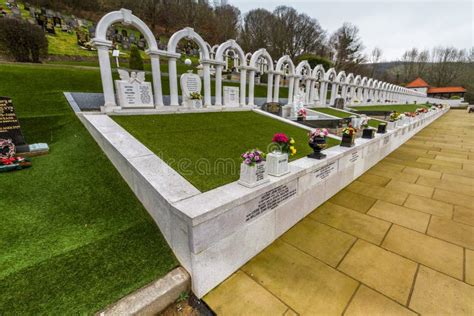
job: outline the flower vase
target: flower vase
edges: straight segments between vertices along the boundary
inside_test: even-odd
[[[304,117],[302,116],[297,116],[297,121],[302,122],[300,121],[304,121]]]
[[[269,153],[266,158],[266,165],[268,173],[268,174],[272,176],[279,177],[289,173],[288,156],[288,155],[289,154],[280,152],[274,151],[276,152]]]
[[[242,163],[240,167],[240,178],[238,182],[240,184],[247,187],[252,188],[265,183],[269,182],[265,165],[265,162],[261,162],[261,163],[250,165]]]
[[[387,124],[385,123],[380,123],[378,126],[377,133],[382,134],[386,133],[387,128]]]
[[[365,128],[363,129],[362,138],[366,139],[370,139],[374,138],[375,134],[375,129],[369,128]]]
[[[355,135],[343,134],[340,146],[345,147],[350,147],[354,146],[355,142]]]
[[[315,159],[320,159],[327,158],[325,154],[321,153],[321,151],[327,146],[326,137],[316,136],[318,137],[314,137],[312,143],[310,140],[309,145],[313,150],[313,153],[310,154],[306,157],[310,158]]]

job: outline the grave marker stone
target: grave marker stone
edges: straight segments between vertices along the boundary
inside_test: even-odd
[[[191,99],[191,94],[196,93],[200,94],[202,86],[201,78],[197,75],[193,73],[186,73],[181,75],[180,82],[182,91],[183,99],[183,105],[192,108],[198,108],[202,107],[202,100],[195,100]]]
[[[224,101],[224,105],[227,106],[238,106],[240,105],[239,100],[239,89],[238,87],[228,86],[224,86],[223,91]]]
[[[17,148],[17,151],[20,152],[28,151],[28,146],[25,141],[24,137],[22,133],[19,121],[16,115],[15,109],[13,105],[12,99],[7,97],[0,97],[0,139],[11,139]]]
[[[122,108],[153,108],[154,106],[153,96],[151,84],[150,82],[145,82],[145,72],[133,72],[129,73],[127,70],[118,69],[120,80],[115,80],[119,103]]]
[[[262,110],[275,115],[282,116],[282,106],[280,103],[274,102],[270,102],[262,105]]]

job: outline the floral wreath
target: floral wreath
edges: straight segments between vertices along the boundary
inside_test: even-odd
[[[0,139],[0,158],[9,158],[13,157],[16,153],[16,149],[14,143],[9,139]]]

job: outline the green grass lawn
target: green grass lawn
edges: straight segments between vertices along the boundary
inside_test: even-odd
[[[197,188],[202,191],[207,191],[239,179],[240,155],[248,149],[255,148],[265,151],[275,133],[282,132],[293,137],[296,142],[297,154],[292,159],[304,157],[312,151],[307,143],[307,131],[260,114],[252,112],[226,112],[222,113],[188,114],[141,116],[114,116],[113,119],[121,125],[145,145],[181,174]],[[338,144],[337,140],[329,139],[329,147]],[[223,168],[220,162],[224,162],[227,167]]]
[[[341,118],[348,118],[352,115],[354,115],[358,116],[356,113],[352,114],[333,108],[314,108],[313,110],[326,114],[334,116]],[[376,128],[382,121],[375,119],[370,119],[368,123],[369,125],[370,126]]]
[[[365,106],[361,106],[351,107],[353,110],[358,111],[356,110],[363,111],[387,111],[408,112],[414,112],[417,108],[421,108],[424,107],[429,108],[430,106],[426,104],[400,104],[396,105],[383,105]]]
[[[50,146],[50,155],[33,158],[33,168],[21,171],[1,174],[0,241],[0,315],[58,314],[63,315],[91,314],[138,288],[162,276],[179,264],[155,224],[98,146],[70,109],[61,91],[101,92],[100,76],[98,71],[56,67],[9,65],[1,64],[0,69],[0,95],[12,97],[22,124],[22,129],[28,142],[47,142]]]

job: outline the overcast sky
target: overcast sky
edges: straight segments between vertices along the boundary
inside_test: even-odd
[[[462,48],[470,48],[474,46],[474,0],[447,0],[443,1],[423,0],[331,0],[290,0],[285,1],[277,0],[229,0],[229,4],[239,7],[243,15],[250,10],[257,8],[264,8],[272,11],[277,5],[288,5],[317,19],[323,28],[331,33],[345,22],[353,23],[359,27],[361,36],[367,52],[377,46],[383,50],[383,60],[390,60],[399,59],[404,51],[413,47],[423,49],[441,45]]]

